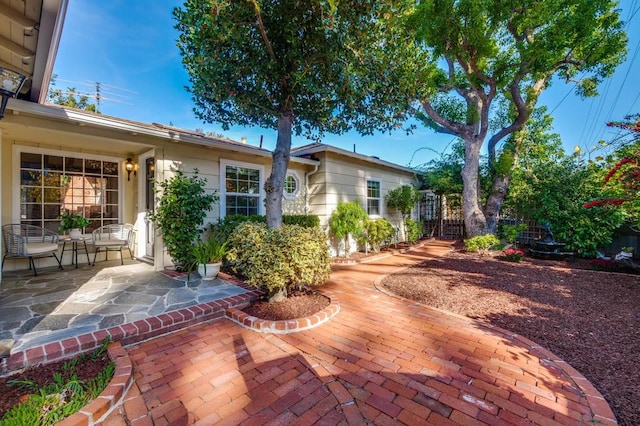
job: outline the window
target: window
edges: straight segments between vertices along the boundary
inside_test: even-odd
[[[119,222],[119,162],[101,159],[85,158],[73,154],[69,155],[57,152],[55,154],[28,152],[19,152],[19,214],[21,223],[36,225],[57,232],[60,225],[58,218],[61,212],[65,209],[84,216],[90,220],[90,224],[83,231],[88,233],[103,225]]]
[[[223,198],[225,215],[239,214],[248,216],[260,214],[260,205],[262,181],[262,170],[258,167],[249,167],[233,164],[223,164],[224,182],[224,193]]]
[[[381,186],[380,181],[374,180],[367,180],[367,214],[371,216],[377,216],[381,215],[381,200],[380,196],[381,194],[380,190]]]
[[[284,182],[284,189],[283,194],[286,199],[293,199],[297,197],[299,193],[300,189],[300,181],[298,176],[296,172],[288,172]]]

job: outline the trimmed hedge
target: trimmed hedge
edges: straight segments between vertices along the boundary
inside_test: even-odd
[[[245,222],[258,223],[262,223],[266,224],[266,216],[260,215],[253,215],[249,216],[238,214],[233,215],[228,215],[223,218],[218,220],[218,223],[210,225],[210,229],[214,235],[224,241],[228,239],[237,226]],[[283,215],[283,224],[288,225],[297,225],[309,228],[320,227],[320,218],[316,215]]]
[[[227,261],[235,273],[246,278],[247,283],[257,288],[267,288],[270,297],[280,292],[287,294],[289,290],[324,284],[329,278],[331,262],[325,233],[318,227],[308,228],[297,225],[284,225],[280,228],[274,229],[267,228],[266,224],[246,222],[239,225],[229,238],[231,249],[227,256]]]

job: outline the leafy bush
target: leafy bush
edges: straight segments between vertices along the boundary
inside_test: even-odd
[[[524,259],[525,255],[525,254],[522,250],[516,249],[507,249],[503,251],[504,259],[511,262],[519,262]]]
[[[520,233],[524,231],[528,228],[526,224],[522,223],[515,225],[509,225],[499,224],[498,228],[498,236],[505,241],[510,244],[515,244],[516,240]]]
[[[308,228],[320,227],[320,218],[316,215],[283,215],[283,224],[292,225],[297,225]]]
[[[267,228],[266,224],[245,222],[239,225],[229,238],[231,249],[226,258],[235,273],[245,277],[247,283],[257,288],[266,288],[271,301],[276,301],[285,297],[291,289],[324,284],[329,277],[330,269],[330,258],[324,232],[319,228],[305,228],[298,225],[284,225],[280,228],[273,229]]]
[[[266,219],[265,216],[255,215],[250,216],[238,214],[224,216],[223,220],[218,218],[218,222],[210,225],[211,233],[215,235],[219,238],[224,241],[228,240],[233,231],[241,224],[246,222],[259,223],[266,223]]]
[[[406,218],[404,222],[405,226],[406,238],[408,242],[412,244],[418,241],[420,237],[420,224],[414,220],[410,218]]]
[[[176,170],[175,177],[159,182],[157,192],[161,194],[159,203],[155,213],[150,215],[150,219],[154,222],[162,234],[164,245],[174,262],[183,269],[194,260],[191,248],[193,244],[199,236],[199,229],[203,224],[207,211],[211,208],[212,204],[218,201],[218,196],[214,194],[206,194],[205,189],[206,180],[198,177],[198,170],[194,168],[194,174],[189,178],[180,170]]]
[[[248,216],[239,214],[234,215],[228,215],[221,219],[220,218],[216,224],[211,224],[210,228],[213,234],[214,234],[223,241],[226,241],[239,224],[246,222],[259,223],[266,223],[266,216],[262,215],[252,215]],[[283,224],[292,225],[299,225],[305,227],[311,228],[320,226],[320,218],[316,215],[283,215]]]
[[[338,239],[344,239],[345,245],[345,254],[347,258],[350,252],[349,237],[351,235],[358,237],[363,231],[365,222],[368,218],[367,214],[358,201],[351,202],[339,202],[337,208],[333,211],[329,220],[329,228],[332,235]]]
[[[495,235],[491,234],[484,234],[486,235],[481,235],[468,239],[464,240],[465,250],[471,252],[483,252],[488,250],[494,246],[499,245],[500,241]]]
[[[367,220],[365,224],[365,230],[362,236],[361,241],[365,244],[369,244],[374,252],[379,252],[381,244],[386,241],[388,241],[393,237],[395,230],[392,224],[386,218],[379,218],[374,220]]]

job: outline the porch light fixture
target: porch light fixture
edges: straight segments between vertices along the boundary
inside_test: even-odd
[[[1,97],[0,110],[0,118],[1,120],[4,116],[5,109],[9,98],[15,97],[20,91],[27,77],[15,71],[0,67],[0,93]]]
[[[136,167],[131,158],[127,158],[125,164],[125,169],[127,173],[127,180],[130,181],[130,176],[133,171],[135,177],[137,174]]]

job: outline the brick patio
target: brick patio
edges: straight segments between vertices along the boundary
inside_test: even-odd
[[[383,293],[374,286],[384,275],[431,256],[438,256],[450,248],[446,243],[432,242],[417,250],[365,264],[337,268],[322,291],[340,304],[340,311],[333,319],[313,329],[289,334],[258,333],[225,319],[196,326],[126,348],[133,365],[134,384],[126,395],[124,405],[110,415],[104,425],[125,425],[124,413],[131,425],[176,425],[185,424],[262,425],[461,424],[465,425],[538,424],[551,425],[616,424],[610,408],[596,389],[574,369],[556,356],[523,337]]]

